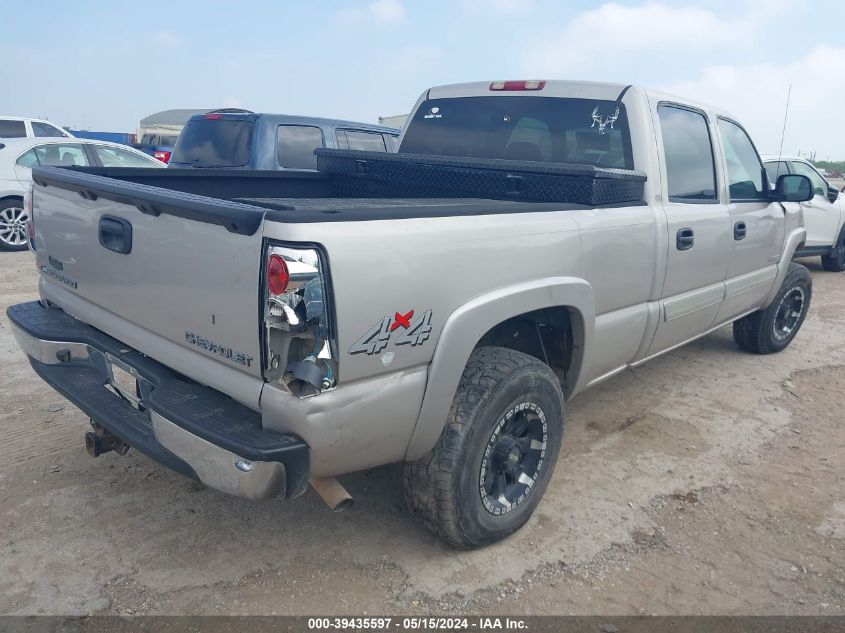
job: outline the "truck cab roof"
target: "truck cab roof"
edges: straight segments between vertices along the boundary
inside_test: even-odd
[[[490,80],[492,81],[469,82],[431,87],[423,93],[420,99],[438,99],[480,96],[511,96],[520,97],[531,96],[557,98],[584,98],[614,101],[623,99],[628,92],[638,92],[656,101],[666,101],[684,104],[728,118],[735,118],[730,113],[701,102],[637,85],[612,82],[606,82],[571,80],[529,80],[507,81]],[[524,89],[515,88],[505,89],[496,89],[494,84],[533,84],[542,84],[541,87]]]

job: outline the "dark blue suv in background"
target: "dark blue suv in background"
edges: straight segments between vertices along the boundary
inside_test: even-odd
[[[212,112],[191,117],[181,132],[169,162],[170,168],[230,168],[250,170],[316,170],[315,148],[321,147],[388,152],[397,151],[399,130],[381,126],[340,120],[275,114]]]

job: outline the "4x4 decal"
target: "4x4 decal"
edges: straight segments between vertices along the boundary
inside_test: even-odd
[[[380,354],[387,346],[394,331],[400,330],[399,334],[395,341],[395,346],[408,345],[415,347],[421,345],[429,339],[432,328],[431,324],[432,310],[428,309],[415,318],[415,309],[405,313],[395,312],[393,316],[385,316],[370,328],[350,347],[349,354],[351,355],[363,353],[369,355]]]

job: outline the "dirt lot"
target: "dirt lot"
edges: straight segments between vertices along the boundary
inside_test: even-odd
[[[440,544],[404,511],[396,465],[342,478],[357,500],[351,510],[333,516],[312,492],[292,502],[251,503],[208,490],[138,455],[89,457],[82,446],[87,419],[37,378],[14,343],[4,314],[0,323],[0,613],[243,614],[474,612],[528,614],[693,614],[780,613],[845,614],[845,433],[841,401],[845,386],[845,275],[822,272],[816,260],[809,260],[815,283],[811,313],[794,344],[780,355],[760,357],[739,352],[727,328],[583,394],[570,403],[563,455],[545,498],[531,522],[513,538],[482,551],[457,553]],[[35,297],[36,274],[29,253],[0,253],[0,302],[3,306]]]

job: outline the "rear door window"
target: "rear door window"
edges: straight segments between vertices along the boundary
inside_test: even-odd
[[[251,153],[254,119],[228,119],[222,118],[201,118],[189,120],[179,136],[171,158],[172,163],[186,163],[198,167],[241,167],[249,162]]]
[[[98,145],[89,145],[89,149],[92,149],[99,160],[104,167],[157,167],[160,162],[120,148]]]
[[[380,152],[386,152],[387,148],[383,134],[376,132],[369,132],[354,130],[343,130],[346,138],[346,145],[347,149]]]
[[[666,167],[668,196],[671,201],[689,203],[712,203],[717,201],[714,157],[707,120],[703,114],[689,109],[666,105],[661,105],[658,109]]]
[[[53,166],[89,166],[89,162],[81,144],[74,144],[55,143],[47,145],[43,145],[35,148],[35,152],[40,165]]]
[[[31,123],[34,137],[65,137],[66,134],[54,126],[46,123],[33,121]]]
[[[314,153],[315,148],[324,147],[323,133],[319,127],[311,126],[283,125],[277,128],[277,159],[280,166],[284,168],[299,169],[316,169],[316,157]]]
[[[0,119],[0,138],[22,138],[27,136],[26,129],[24,121],[8,120]]]

